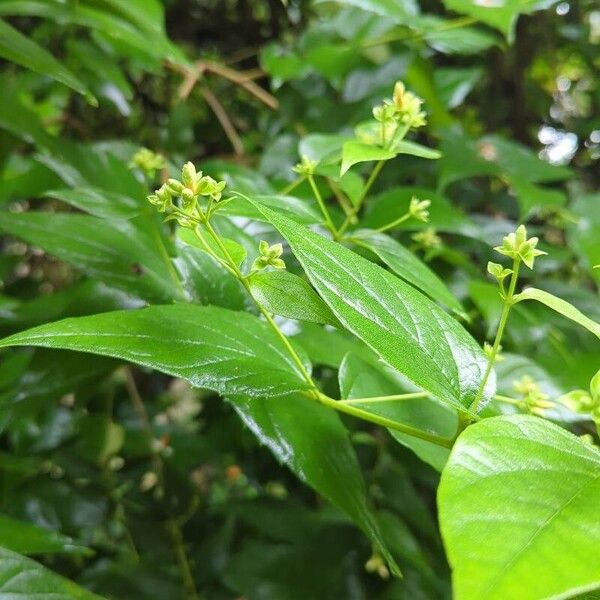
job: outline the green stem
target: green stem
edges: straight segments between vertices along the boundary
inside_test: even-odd
[[[297,178],[279,191],[278,193],[281,195],[286,195],[288,194],[304,182],[306,178],[305,176],[302,176]]]
[[[337,237],[337,233],[336,228],[332,220],[328,210],[315,182],[313,175],[309,174],[307,177],[312,190],[321,211],[325,220],[326,225],[335,237]]]
[[[506,396],[497,394],[498,395],[494,395],[493,399],[499,401],[519,406],[523,403],[523,401]]]
[[[175,519],[168,519],[165,523],[166,530],[169,533],[179,568],[187,600],[199,600],[198,594],[192,572],[187,555],[181,530],[178,523]]]
[[[346,198],[342,191],[335,182],[328,178],[327,177],[327,182],[334,195],[343,211],[346,216],[350,214],[352,210],[352,205],[350,199]]]
[[[361,194],[351,212],[346,218],[337,232],[336,239],[339,239],[351,223],[352,218],[355,217],[360,210],[365,199],[368,193],[382,169],[386,161],[382,160],[377,163],[370,175]]]
[[[393,221],[376,229],[376,231],[380,232],[384,232],[397,226],[406,221],[410,219],[412,215],[408,212]]]
[[[338,411],[387,428],[392,430],[401,432],[446,448],[451,448],[454,441],[389,419],[333,399],[319,392],[317,400],[322,404]]]
[[[513,264],[513,271],[510,282],[508,291],[503,299],[504,303],[499,324],[487,365],[483,378],[481,382],[476,396],[470,407],[471,412],[476,412],[483,396],[484,390],[490,375],[497,356],[504,332],[510,311],[513,304],[513,298],[519,273],[520,263],[520,258],[515,258]]]
[[[248,282],[232,259],[228,251],[209,222],[205,220],[204,224],[209,234],[214,240],[230,263],[231,268],[247,291],[261,313],[274,331],[278,336],[310,388],[306,393],[309,397],[333,409],[394,430],[399,431],[444,447],[451,448],[452,440],[394,421],[330,398],[320,392],[295,349],[269,313],[254,296]]]
[[[286,348],[303,377],[312,390],[316,390],[316,385],[298,354],[274,320],[270,314],[253,295],[250,285],[233,260],[227,249],[222,242],[210,223],[207,220],[204,224],[208,232],[211,236],[229,262],[232,271],[245,288],[249,295],[256,305],[261,313],[278,336]]]
[[[429,397],[429,392],[412,392],[414,393],[409,393],[385,396],[361,398],[355,398],[338,401],[346,404],[362,404],[384,402],[407,400],[421,398]]]

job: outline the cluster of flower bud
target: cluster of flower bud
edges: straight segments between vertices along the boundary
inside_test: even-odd
[[[549,400],[549,396],[542,391],[538,383],[533,380],[530,376],[524,375],[520,380],[513,382],[513,386],[516,392],[522,395],[522,400],[519,406],[521,409],[535,415],[544,416],[544,411],[548,409],[552,408],[556,405]]]
[[[226,185],[225,181],[218,182],[209,176],[203,176],[202,172],[197,172],[193,163],[188,162],[182,167],[181,180],[171,178],[152,194],[148,197],[148,201],[158,208],[159,212],[168,212],[179,211],[185,213],[176,217],[182,226],[188,226],[191,222],[189,218],[193,219],[200,216],[199,199],[205,197],[217,203],[221,200],[223,190]],[[175,204],[178,197],[180,202]]]
[[[303,154],[301,161],[294,166],[293,171],[300,175],[306,176],[313,175],[317,162],[312,160]]]
[[[600,428],[600,369],[592,378],[590,382],[589,391],[583,390],[574,390],[560,397],[558,401],[572,411],[581,414],[589,414]]]
[[[441,238],[437,235],[437,231],[434,227],[429,227],[412,235],[411,238],[422,248],[427,250],[428,249],[438,248],[442,246],[442,242]]]
[[[283,247],[281,243],[270,245],[262,239],[259,244],[259,256],[254,261],[252,267],[252,271],[262,270],[269,266],[279,269],[284,269],[286,266],[284,261],[280,258],[283,253]]]
[[[166,167],[166,161],[163,155],[154,152],[146,148],[140,148],[133,156],[129,164],[130,168],[137,168],[150,176],[154,176],[156,170],[160,170]]]
[[[413,196],[410,202],[408,213],[409,212],[410,216],[420,221],[425,222],[429,222],[429,211],[428,209],[431,204],[431,201],[427,199],[423,200],[420,200]]]
[[[422,109],[423,100],[411,92],[407,91],[403,83],[399,80],[395,85],[392,99],[385,99],[382,105],[374,107],[373,112],[374,118],[385,125],[392,124],[402,124],[409,128],[417,128],[426,124],[426,114]]]
[[[534,261],[537,256],[548,254],[536,248],[538,241],[538,237],[527,238],[527,231],[524,225],[520,225],[515,232],[509,234],[503,238],[502,245],[493,248],[498,252],[515,260],[521,260],[531,269],[533,269]]]

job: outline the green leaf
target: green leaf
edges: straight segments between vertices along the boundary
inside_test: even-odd
[[[512,42],[514,38],[515,26],[517,19],[520,14],[529,14],[535,11],[547,8],[554,4],[559,0],[503,0],[500,2],[476,2],[472,0],[443,0],[446,8],[464,14],[468,15],[499,30]]]
[[[314,4],[330,3],[336,1],[345,6],[352,6],[392,20],[395,23],[401,24],[410,22],[415,16],[419,14],[419,8],[418,3],[414,0],[404,0],[400,3],[395,0],[342,0],[315,0]]]
[[[353,403],[353,405],[376,414],[429,432],[450,439],[456,432],[458,420],[454,410],[430,398],[418,398],[376,402]],[[405,387],[392,372],[388,371],[381,365],[373,366],[353,353],[348,353],[339,368],[338,376],[341,398],[347,399],[365,398],[400,394],[415,391]],[[412,450],[416,455],[440,472],[443,468],[450,454],[448,449],[395,430],[389,430],[390,434],[399,442]]]
[[[600,544],[600,527],[598,519],[598,506],[600,495],[600,451],[549,421],[530,416],[512,416],[486,419],[467,428],[457,440],[441,479],[438,494],[439,513],[443,537],[453,571],[453,586],[456,600],[518,598],[522,600],[537,600],[541,598],[564,598],[600,586],[600,563],[597,559],[597,550]]]
[[[386,234],[369,230],[360,230],[353,233],[351,240],[359,245],[372,251],[400,277],[435,300],[459,313],[464,313],[464,309],[460,303],[436,274],[416,256],[397,241]]]
[[[86,317],[72,318],[40,326],[4,339],[0,343],[0,347],[28,345],[73,350],[118,358],[151,368],[186,380],[196,387],[211,389],[221,394],[239,394],[276,396],[307,388],[304,381],[276,335],[267,325],[252,315],[214,307],[202,307],[190,305],[157,306],[131,311],[117,311]]]
[[[110,221],[86,215],[42,212],[20,213],[0,212],[0,231],[20,238],[28,243],[38,247],[94,277],[108,284],[148,300],[160,302],[170,301],[177,294],[177,288],[163,256],[157,251],[154,239],[129,221]]]
[[[81,81],[44,49],[4,21],[0,19],[0,57],[18,64],[43,75],[47,75],[86,96],[91,103],[97,104],[97,101]]]
[[[141,206],[138,201],[126,195],[94,187],[80,187],[73,189],[61,189],[48,191],[43,195],[58,199],[95,216],[103,218],[108,218],[127,219],[135,217],[141,211]]]
[[[245,396],[228,398],[245,423],[261,442],[269,448],[280,462],[287,465],[300,479],[312,487],[336,506],[345,511],[377,545],[396,574],[401,574],[384,542],[375,517],[367,505],[365,487],[357,459],[346,430],[336,413],[308,398],[296,394],[285,398],[265,399]]]
[[[288,216],[302,223],[313,224],[322,222],[322,217],[315,204],[291,196],[275,195],[253,195],[250,197],[243,195],[236,196],[222,208],[219,210],[219,214],[234,216],[240,216],[258,220],[264,220],[264,217],[251,201],[254,200],[283,212]],[[235,196],[235,189],[233,193]]]
[[[345,142],[342,151],[342,161],[340,175],[342,175],[355,164],[363,162],[387,160],[395,157],[397,153],[392,150],[356,141]]]
[[[402,373],[417,386],[429,392],[442,401],[459,408],[468,407],[475,397],[488,361],[480,348],[463,327],[434,303],[410,285],[378,266],[343,247],[316,234],[267,208],[256,205],[287,240],[316,290],[344,326],[371,347],[385,362]],[[486,386],[484,396],[487,401],[494,394],[495,380],[493,375]]]
[[[393,150],[399,154],[405,154],[427,159],[439,159],[441,156],[441,152],[435,150],[414,142],[403,140],[393,143]]]
[[[82,588],[71,581],[53,572],[34,561],[5,548],[0,548],[0,597],[7,599],[19,598],[28,599],[37,597],[54,600],[101,600],[101,597]]]
[[[329,308],[304,279],[287,271],[264,271],[253,274],[248,281],[254,297],[270,312],[287,318],[327,324],[338,327],[340,323]]]
[[[70,538],[50,529],[46,529],[25,521],[21,521],[0,513],[0,547],[22,554],[53,554],[57,553],[84,554],[91,553],[88,549],[77,544]]]
[[[519,302],[527,300],[535,300],[545,305],[578,324],[587,329],[600,339],[600,324],[589,318],[570,303],[548,292],[530,286],[514,297],[515,302]]]
[[[517,200],[520,210],[521,220],[525,220],[532,212],[535,208],[557,208],[566,204],[567,198],[563,191],[545,188],[531,183],[526,179],[517,177],[510,177],[511,189]]]
[[[245,248],[233,240],[225,238],[220,238],[229,255],[238,267],[244,262],[247,254]],[[177,232],[178,238],[187,244],[206,252],[205,246],[201,242],[192,230],[185,228],[179,228]],[[225,260],[226,258],[222,250],[212,237],[205,233],[204,238],[211,250],[220,257]]]

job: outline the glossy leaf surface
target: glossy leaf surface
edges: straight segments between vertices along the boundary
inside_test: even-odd
[[[459,437],[443,472],[438,494],[441,528],[453,573],[454,590],[457,600],[479,598],[536,600],[540,598],[566,598],[575,593],[593,589],[600,585],[600,562],[595,559],[600,541],[600,523],[598,519],[598,505],[600,498],[600,453],[598,449],[548,421],[536,417],[519,415],[486,419],[470,427]]]
[[[335,412],[299,395],[293,395],[285,398],[257,399],[245,397],[229,398],[235,409],[249,428],[263,444],[267,446],[279,461],[287,466],[302,480],[350,516],[357,524],[380,548],[392,566],[397,570],[393,559],[387,550],[376,520],[367,504],[364,483],[357,459],[346,430]]]
[[[578,309],[570,303],[550,293],[540,289],[530,287],[515,296],[515,301],[518,302],[528,300],[535,300],[547,306],[567,318],[577,323],[595,335],[600,339],[600,324],[594,321],[585,315]]]
[[[266,309],[274,314],[289,318],[327,324],[334,326],[339,326],[339,322],[329,308],[306,281],[300,277],[287,271],[269,271],[256,273],[249,278],[248,282],[254,296]]]
[[[463,312],[463,307],[442,281],[430,268],[399,242],[385,233],[364,230],[353,233],[352,239],[361,246],[367,248],[373,252],[400,277],[442,304],[459,312]]]
[[[0,548],[0,597],[11,600],[19,598],[28,599],[36,597],[58,600],[100,600],[100,596],[85,590],[69,580],[52,572],[38,563],[5,548]]]
[[[306,388],[303,380],[277,337],[267,326],[252,315],[214,307],[201,307],[189,305],[156,306],[134,311],[119,311],[86,317],[68,319],[34,328],[1,341],[0,346],[30,345],[80,351],[114,357],[152,368],[165,373],[185,379],[195,386],[214,390],[222,394],[279,395]]]
[[[474,340],[458,323],[424,295],[385,270],[347,249],[312,232],[296,223],[262,206],[262,212],[287,240],[315,288],[344,326],[375,350],[385,362],[405,375],[417,386],[428,391],[441,400],[457,407],[468,407],[476,394],[487,363],[485,356]],[[485,398],[490,399],[495,386],[493,376],[486,387]]]

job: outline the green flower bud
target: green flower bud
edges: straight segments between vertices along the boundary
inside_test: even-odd
[[[487,265],[487,272],[491,275],[500,283],[507,277],[513,273],[512,269],[505,268],[501,265],[490,261]]]
[[[533,269],[534,261],[537,256],[545,255],[547,253],[537,249],[538,238],[534,237],[527,239],[527,231],[524,225],[520,225],[515,232],[511,233],[504,237],[502,245],[494,248],[499,253],[514,259],[522,260],[530,269]]]
[[[182,202],[182,208],[185,212],[190,213],[193,211],[196,205],[196,196],[189,188],[184,188],[181,194]]]
[[[578,413],[583,413],[585,414],[590,413],[594,406],[594,401],[588,392],[584,390],[574,390],[559,397],[558,402],[566,407],[573,412]]]
[[[148,196],[147,198],[150,203],[158,207],[158,212],[165,212],[173,207],[172,201],[172,197],[170,192],[165,183],[153,194]]]
[[[483,351],[488,359],[492,357],[493,351],[493,346],[486,341],[483,346]],[[505,357],[501,354],[502,346],[500,345],[496,354],[494,361],[495,363],[505,361]]]
[[[176,179],[170,178],[167,182],[167,186],[172,195],[177,196],[182,194],[184,187],[182,183]]]
[[[442,246],[442,242],[441,238],[437,234],[436,228],[429,227],[416,233],[411,236],[414,241],[420,246],[426,249],[437,248]]]
[[[259,250],[260,256],[255,259],[252,266],[252,270],[261,270],[269,266],[280,269],[286,268],[285,262],[280,257],[283,252],[283,247],[281,243],[278,243],[271,246],[266,241],[262,240],[259,243]]]
[[[293,169],[293,171],[301,175],[306,175],[304,176],[312,175],[318,163],[310,159],[306,156],[302,156],[302,159],[300,163],[297,163]]]
[[[140,148],[133,156],[129,164],[130,167],[134,168],[138,168],[148,174],[153,175],[156,170],[160,170],[166,166],[166,162],[164,158],[161,154],[155,153],[147,148]]]
[[[428,208],[431,204],[431,200],[419,200],[415,197],[413,197],[410,202],[409,208],[409,212],[412,217],[423,222],[427,222],[429,219],[429,213]]]
[[[216,182],[212,177],[208,176],[204,176],[198,181],[197,190],[198,194],[206,196],[210,196],[213,200],[218,201],[221,199],[221,193],[226,185],[226,181]]]
[[[195,167],[193,163],[188,161],[182,168],[182,179],[183,185],[191,191],[196,192],[198,181],[198,175],[202,176],[202,173],[197,173]]]

